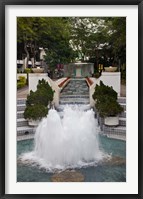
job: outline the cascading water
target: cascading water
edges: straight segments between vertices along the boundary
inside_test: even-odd
[[[65,106],[63,113],[63,118],[60,118],[59,113],[53,109],[49,110],[47,117],[43,119],[39,125],[36,130],[35,137],[35,147],[33,151],[29,153],[26,153],[21,156],[22,161],[27,161],[38,164],[41,168],[45,168],[50,171],[57,169],[63,170],[69,168],[73,168],[92,165],[97,163],[104,158],[104,154],[99,147],[98,136],[99,129],[98,128],[97,122],[94,116],[94,111],[90,110],[84,111],[79,108],[79,106],[75,106],[71,108],[70,106]]]

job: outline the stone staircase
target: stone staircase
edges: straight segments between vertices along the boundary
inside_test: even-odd
[[[60,96],[59,107],[57,109],[61,116],[63,110],[65,106],[66,105],[75,106],[73,105],[78,105],[80,108],[80,106],[85,110],[90,108],[89,93],[89,89],[87,84],[85,80],[85,78],[72,78],[69,83],[64,88],[60,94]]]
[[[81,79],[71,79],[71,80],[68,84],[62,91],[60,95],[59,107],[57,109],[61,117],[62,117],[63,112],[62,112],[64,108],[67,104],[72,106],[76,104],[81,105],[85,108],[88,109],[90,108],[89,101],[89,92],[88,87],[86,83],[85,79],[79,78]],[[28,125],[28,121],[24,119],[24,112],[26,105],[26,99],[24,98],[20,98],[18,99],[17,100],[17,140],[22,140],[27,138],[28,139],[33,138],[34,132],[35,132],[35,128]]]
[[[28,140],[30,135],[31,138],[31,135],[29,134],[34,134],[35,130],[35,128],[34,127],[30,127],[28,124],[28,121],[24,119],[24,112],[26,105],[26,99],[24,98],[21,98],[17,99],[17,134],[18,138],[16,139],[20,140],[21,135],[22,137],[26,136]]]
[[[126,98],[124,97],[120,97],[119,96],[118,101],[120,104],[124,109],[124,110],[119,116],[119,126],[115,127],[111,127],[104,125],[102,127],[102,131],[103,129],[102,133],[108,137],[117,139],[126,140]]]
[[[60,96],[59,107],[57,107],[57,111],[58,111],[60,116],[62,117],[63,115],[63,110],[66,104],[67,105],[73,106],[78,105],[82,110],[86,110],[90,109],[89,93],[89,89],[85,80],[85,78],[74,78],[70,80],[70,82],[64,88],[60,94]],[[120,97],[119,96],[118,101],[124,109],[124,110],[119,116],[119,126],[115,127],[111,127],[103,125],[103,119],[97,116],[102,132],[102,134],[106,135],[108,137],[125,140],[126,138],[126,98],[124,97]],[[32,127],[28,125],[28,121],[24,119],[24,112],[26,105],[26,99],[24,98],[19,98],[21,99],[17,99],[17,140],[29,139],[33,139],[35,131],[35,127]]]

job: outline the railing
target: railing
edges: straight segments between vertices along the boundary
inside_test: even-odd
[[[70,78],[71,77],[67,77],[66,79],[59,84],[58,85],[61,89],[65,84]]]
[[[86,80],[89,87],[94,83],[88,76],[86,79]]]

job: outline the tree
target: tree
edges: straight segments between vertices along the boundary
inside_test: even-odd
[[[75,18],[71,18],[71,30],[72,28],[71,35],[72,45],[73,47],[80,55],[82,61],[86,61],[85,57],[88,57],[90,61],[94,62],[96,67],[97,67],[100,62],[104,63],[105,65],[109,65],[118,64],[118,63],[120,59],[121,63],[125,63],[126,61],[126,18],[124,17],[73,17]]]
[[[18,17],[17,20],[17,40],[18,46],[17,44],[18,52],[20,48],[20,51],[26,55],[23,57],[27,57],[27,60],[26,67],[28,66],[28,62],[31,57],[32,60],[32,65],[34,68],[34,61],[35,55],[37,51],[37,46],[36,42],[38,41],[39,37],[38,33],[39,28],[39,24],[40,24],[36,17]]]
[[[27,59],[27,67],[28,65],[28,60],[33,57],[33,62],[32,66],[34,67],[34,61],[37,51],[38,53],[39,47],[43,47],[47,49],[47,55],[45,58],[48,62],[48,63],[52,64],[53,60],[58,60],[55,62],[64,62],[70,59],[70,58],[74,57],[74,54],[72,49],[69,45],[69,35],[68,22],[66,18],[60,17],[18,17],[17,22],[17,33],[18,50],[21,48],[26,55]]]
[[[27,58],[27,66],[28,64],[28,60],[32,57],[34,68],[34,60],[37,55],[39,51],[39,47],[46,48],[46,53],[45,60],[49,66],[49,67],[54,68],[58,64],[63,64],[74,61],[76,57],[82,61],[87,61],[94,62],[96,68],[101,63],[108,66],[111,65],[118,65],[126,63],[126,17],[18,17],[17,22],[17,45],[19,54],[24,53]]]
[[[118,62],[119,58],[121,61],[121,63],[125,63],[126,61],[126,18],[124,17],[112,17],[108,18],[108,16],[105,20],[105,24],[106,22],[108,26],[108,32],[110,32],[109,37],[109,45],[111,50],[114,57],[114,61],[115,63]]]

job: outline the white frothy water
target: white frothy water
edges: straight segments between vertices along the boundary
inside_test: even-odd
[[[57,169],[62,169],[72,168],[91,165],[96,163],[104,158],[104,153],[99,149],[98,134],[99,131],[96,119],[94,117],[94,111],[90,110],[86,111],[80,110],[78,106],[72,107],[68,106],[64,108],[63,118],[61,119],[57,111],[53,109],[50,110],[46,118],[44,118],[37,128],[35,136],[35,147],[33,151],[29,153],[26,153],[21,156],[22,161],[29,161],[38,164],[40,167],[45,168],[50,171]]]

